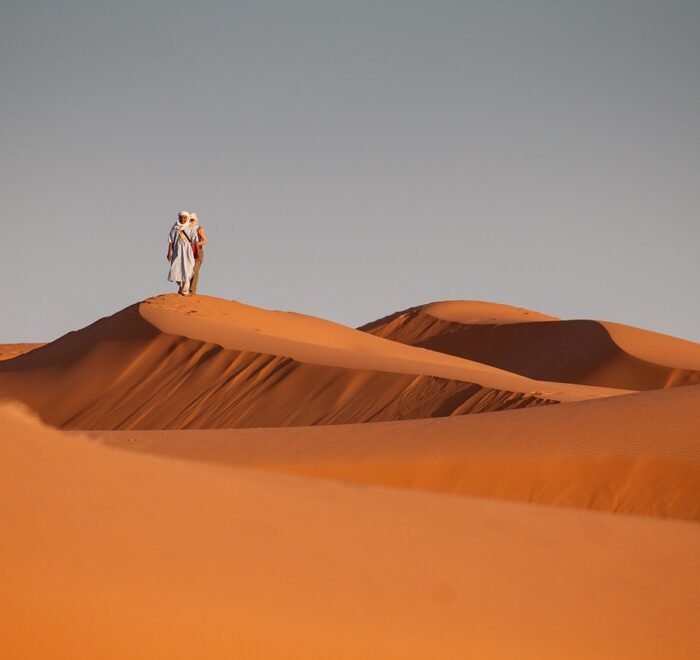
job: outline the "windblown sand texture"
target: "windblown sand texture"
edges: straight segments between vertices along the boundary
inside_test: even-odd
[[[0,658],[697,658],[700,648],[700,345],[609,322],[567,321],[508,306],[463,301],[432,304],[397,313],[357,330],[316,318],[202,296],[189,299],[171,295],[152,298],[43,346],[5,346],[0,356],[0,399],[0,430],[0,567]]]
[[[330,424],[385,421],[503,410],[619,393],[601,388],[539,382],[471,361],[386,340],[330,322],[288,312],[271,312],[238,303],[203,297],[162,296],[131,307],[17,359],[0,364],[0,390],[28,404],[48,422],[61,428],[110,430],[115,429],[220,428]]]
[[[275,429],[203,430],[194,435],[189,431],[153,431],[103,432],[98,436],[108,444],[169,456],[369,484],[518,501],[700,521],[700,385],[656,392],[649,392],[541,408],[489,414],[377,424]]]

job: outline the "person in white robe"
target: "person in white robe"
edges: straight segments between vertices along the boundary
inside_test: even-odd
[[[176,282],[179,286],[178,294],[189,296],[190,281],[193,275],[195,260],[192,245],[197,239],[197,231],[190,224],[190,214],[183,210],[169,232],[167,257],[170,264],[170,268],[167,281]]]

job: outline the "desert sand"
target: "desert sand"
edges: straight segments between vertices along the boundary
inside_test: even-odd
[[[111,430],[118,429],[219,428],[332,424],[407,419],[507,409],[619,394],[625,390],[536,381],[466,359],[400,344],[330,322],[287,312],[272,312],[234,302],[200,296],[190,299],[172,295],[160,296],[131,307],[14,360],[0,363],[0,392],[26,403],[48,422],[62,428]]]
[[[425,304],[355,329],[316,318],[202,296],[189,299],[169,295],[151,298],[31,351],[7,346],[0,371],[0,565],[0,658],[18,658],[697,658],[700,652],[700,391],[700,345],[612,322],[567,321],[516,307],[466,301]]]
[[[519,308],[480,302],[449,301],[412,308],[362,326],[362,330],[409,345],[426,348],[484,363],[534,379],[575,383],[631,390],[646,390],[700,383],[700,344],[616,323],[585,320],[565,321]]]
[[[520,501],[700,521],[700,385],[557,405],[533,409],[435,419],[326,427],[274,429],[102,432],[98,437],[110,445],[169,456],[371,484]]]
[[[692,658],[700,647],[697,610],[700,599],[700,527],[692,524],[373,487],[365,487],[159,458],[112,450],[83,438],[65,437],[42,426],[14,404],[0,409],[3,497],[0,501],[0,554],[3,568],[0,655],[13,658],[193,658],[421,658],[508,657],[549,658]]]
[[[41,343],[15,343],[13,344],[0,344],[0,361],[8,360],[29,352],[44,345]]]

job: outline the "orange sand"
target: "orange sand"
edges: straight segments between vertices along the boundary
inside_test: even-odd
[[[582,320],[565,321],[526,310],[488,303],[465,301],[449,301],[412,308],[366,325],[361,328],[369,333],[403,343],[469,359],[535,379],[632,390],[646,390],[700,383],[700,344],[614,323]]]
[[[700,652],[700,629],[696,624],[700,599],[700,526],[693,524],[371,487],[359,487],[121,452],[45,429],[13,405],[0,408],[0,481],[4,486],[0,505],[0,621],[0,657],[7,658],[378,658],[696,658]]]
[[[0,344],[0,361],[9,360],[36,349],[44,345],[41,343],[13,343],[11,344]]]
[[[129,449],[226,464],[250,466],[304,475],[432,491],[700,521],[700,385],[540,408],[453,418],[315,428],[208,431],[152,431],[99,434],[107,443]]]
[[[577,385],[540,382],[457,357],[404,345],[316,318],[283,312],[272,312],[233,302],[200,296],[189,299],[175,295],[161,296],[125,310],[19,358],[0,364],[0,394],[25,402],[51,424],[72,429],[111,429],[220,428],[351,423],[442,416],[518,408],[560,401],[616,395],[623,391]]]
[[[204,297],[158,296],[30,352],[0,362],[0,397],[20,399],[49,421],[68,429],[99,429],[88,436],[49,429],[17,402],[0,403],[0,659],[156,658],[442,658],[700,658],[700,422],[699,345],[609,322],[563,321],[523,309],[485,303],[443,302],[392,315],[358,331],[319,319]]]

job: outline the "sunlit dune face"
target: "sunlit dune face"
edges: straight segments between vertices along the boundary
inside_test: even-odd
[[[0,655],[3,659],[244,658],[325,660],[457,658],[692,658],[699,647],[697,558],[700,554],[700,532],[695,524],[371,486],[345,479],[339,482],[154,457],[107,448],[94,441],[52,431],[14,405],[0,407],[0,484],[0,564],[7,569],[0,585]],[[423,436],[426,449],[435,440],[434,433]],[[362,441],[362,424],[350,445]],[[539,489],[535,471],[529,488]]]
[[[433,658],[690,657],[700,641],[693,602],[700,602],[696,557],[700,554],[700,459],[697,438],[700,386],[672,387],[694,379],[694,345],[592,321],[565,322],[518,308],[458,302],[405,310],[358,330],[317,318],[203,296],[192,300],[169,294],[147,300],[0,365],[0,394],[24,402],[46,421],[66,429],[91,429],[91,439],[49,429],[16,403],[0,407],[0,565],[8,568],[0,586],[0,658],[334,658]],[[559,377],[559,384],[522,376],[517,369]],[[575,381],[619,383],[644,392],[583,384]],[[481,354],[464,358],[465,347]]]

